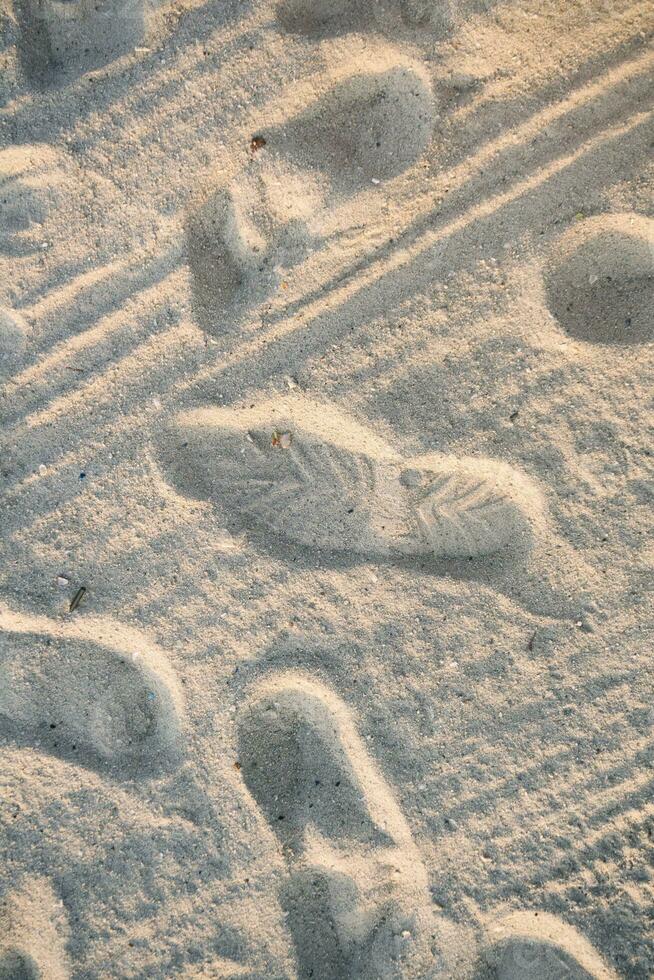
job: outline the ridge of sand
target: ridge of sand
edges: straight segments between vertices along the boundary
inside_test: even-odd
[[[22,880],[19,887],[13,889],[0,901],[0,976],[5,980],[29,980],[46,976],[50,980],[67,980],[70,976],[70,965],[65,949],[65,944],[69,934],[69,927],[61,900],[56,897],[49,882],[45,878],[33,877]]]
[[[654,8],[645,0],[373,0],[164,0],[0,0],[0,882],[0,975],[7,980],[247,977],[251,980],[561,980],[649,980],[654,970],[651,918],[653,486],[650,395],[654,349],[654,168],[651,163]]]

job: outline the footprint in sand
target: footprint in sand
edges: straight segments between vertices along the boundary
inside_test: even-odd
[[[432,564],[434,572],[487,582],[528,607],[562,616],[579,614],[580,586],[589,570],[554,534],[539,488],[522,472],[496,460],[428,454],[410,458],[334,406],[296,394],[272,399],[243,409],[218,407],[198,409],[178,416],[160,444],[159,457],[168,479],[181,494],[211,501],[221,509],[236,534],[245,530],[267,550],[276,550],[278,541],[292,542],[311,553],[316,550],[349,560],[353,558],[412,559]]]
[[[449,2],[445,0],[387,0],[383,2],[367,0],[280,0],[276,7],[277,20],[281,29],[289,33],[302,35],[312,38],[323,38],[353,32],[366,32],[379,28],[396,29],[400,25],[428,30],[430,38],[441,36],[451,28],[453,20]]]
[[[238,718],[240,768],[248,789],[280,841],[290,872],[280,895],[295,945],[300,977],[324,980],[423,977],[445,970],[444,949],[449,942],[449,927],[432,916],[426,872],[405,821],[386,782],[374,766],[344,704],[325,686],[295,671],[267,678],[253,689]]]
[[[61,901],[57,899],[48,882],[41,878],[28,878],[17,888],[4,896],[0,903],[0,980],[66,980],[70,975],[65,948],[68,931],[68,925]]]
[[[577,339],[593,343],[616,344],[634,344],[654,341],[654,220],[635,214],[615,214],[595,217],[582,221],[563,235],[552,251],[545,270],[545,287],[548,306],[563,330]]]
[[[432,133],[433,100],[429,79],[423,67],[392,49],[381,48],[360,70],[334,79],[331,89],[281,126],[258,132],[259,147],[244,174],[230,187],[217,188],[193,210],[187,223],[187,239],[196,314],[203,328],[214,333],[224,329],[224,323],[266,297],[281,282],[283,271],[297,264],[321,239],[322,218],[335,202],[405,172],[423,153]]]
[[[488,928],[487,945],[475,974],[475,980],[616,980],[616,974],[608,968],[585,938],[573,928],[548,913],[517,912],[495,921]]]
[[[54,622],[42,617],[27,617],[4,608],[0,610],[0,737],[121,777],[146,776],[174,767],[181,759],[182,696],[176,678],[164,654],[139,635],[108,619],[87,617],[79,624]]]
[[[19,54],[23,71],[31,83],[44,87],[63,83],[80,74],[100,67],[129,52],[143,40],[145,33],[145,10],[143,0],[15,0],[20,31],[19,40]]]
[[[210,333],[224,332],[225,319],[237,319],[240,313],[262,301],[279,285],[283,269],[293,267],[309,253],[312,244],[321,240],[319,215],[323,205],[321,189],[316,182],[278,161],[259,156],[232,188],[218,188],[189,218],[187,225],[188,254],[192,277],[194,309],[199,322]]]
[[[519,472],[489,459],[462,459],[433,453],[408,460],[374,433],[334,407],[298,394],[277,398],[246,409],[205,408],[178,417],[165,467],[175,485],[198,498],[215,498],[228,509],[234,521],[315,548],[384,557],[429,556],[448,559],[500,554],[514,555],[529,548],[533,525],[543,521],[543,506],[537,489]]]
[[[433,117],[433,98],[429,78],[423,66],[390,50],[377,65],[342,79],[312,105],[280,127],[260,133],[266,140],[266,147],[299,164],[306,171],[329,175],[332,194],[347,196],[369,186],[372,180],[384,181],[403,173],[421,156],[431,136]]]

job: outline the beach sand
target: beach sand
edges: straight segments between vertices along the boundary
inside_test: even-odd
[[[10,980],[217,978],[347,980],[603,980],[654,976],[653,381],[654,353],[654,7],[650,0],[176,0],[0,0],[0,978]]]

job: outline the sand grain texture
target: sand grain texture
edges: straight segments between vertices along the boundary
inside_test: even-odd
[[[231,977],[264,980],[649,980],[654,974],[652,840],[654,836],[653,530],[654,204],[654,10],[649,0],[373,0],[164,0],[0,0],[0,979],[5,980],[116,980]]]

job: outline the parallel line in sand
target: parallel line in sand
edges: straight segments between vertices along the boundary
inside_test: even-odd
[[[624,777],[618,785],[622,785],[633,778],[633,769],[637,767],[636,757],[639,752],[650,746],[649,738],[642,738],[626,760],[618,747],[603,756],[604,765],[593,772],[592,776],[586,779],[588,770],[584,768],[584,760],[574,759],[574,750],[552,752],[546,761],[565,764],[566,757],[571,764],[567,765],[563,773],[559,772],[557,779],[557,791],[559,798],[571,801],[584,799],[595,794],[598,784],[617,768],[630,767],[630,774]],[[494,817],[504,809],[515,807],[516,793],[500,792],[508,789],[516,782],[512,776],[496,781],[475,794],[459,798],[452,805],[452,813],[466,829],[484,822],[484,818],[475,818],[475,808],[495,799]],[[536,806],[538,800],[545,798],[544,807],[548,808],[546,798],[551,794],[553,785],[547,772],[543,768],[541,784],[534,789],[524,789],[523,794],[530,807]],[[508,845],[515,835],[513,832],[505,835],[500,834],[498,838],[504,840]],[[536,777],[542,773],[540,769],[532,774]],[[534,736],[538,736],[538,731],[533,725]]]
[[[154,71],[145,81],[139,77],[138,94],[130,83],[129,76],[133,52],[97,69],[97,73],[101,78],[113,81],[121,77],[127,78],[127,94],[124,99],[106,104],[103,108],[104,113],[123,113],[134,107],[139,107],[139,100],[146,100],[160,88],[165,88],[167,77],[171,71],[171,64],[167,62],[165,68],[159,67],[166,38],[163,46],[151,50],[150,56],[137,61],[141,66],[148,61],[157,61]],[[236,44],[249,30],[257,29],[266,23],[265,16],[259,13],[225,28],[218,27],[212,36],[212,41],[216,44],[217,54],[229,43]],[[0,107],[0,122],[4,118],[10,119],[25,107],[36,107],[39,101],[39,92],[30,90],[14,98],[8,105]],[[201,66],[205,61],[202,52],[207,43],[197,40],[195,47],[199,53],[191,62]],[[82,76],[69,83],[72,90],[81,89],[88,84],[86,77]],[[178,60],[176,67],[179,72],[188,72],[188,65],[179,63],[188,52],[184,48],[184,54]],[[195,5],[198,9],[208,5],[203,3]],[[184,13],[196,13],[187,9]],[[80,94],[74,91],[74,95]]]
[[[556,800],[553,808],[547,801],[541,802],[544,791],[527,794],[531,810],[523,817],[528,829],[524,824],[507,833],[494,833],[494,840],[502,842],[502,847],[509,849],[526,836],[557,822],[560,809],[568,804],[574,804],[580,807],[584,802],[590,802],[591,807],[583,811],[587,825],[597,818],[605,807],[618,805],[649,786],[653,779],[652,772],[639,773],[633,752],[626,758],[619,756],[619,748],[614,753],[621,767],[629,770],[621,780],[606,788],[602,788],[602,777],[599,773],[596,778],[583,783],[581,779],[576,783],[566,782],[563,789],[556,787]],[[584,828],[585,840],[591,840],[593,836],[599,839],[605,828],[592,831]],[[504,803],[515,812],[516,808],[515,802],[507,799]],[[532,822],[529,817],[542,814],[544,807],[549,811]],[[628,808],[636,812],[639,808],[636,804]],[[499,814],[495,812],[492,819],[497,819]],[[597,803],[598,795],[603,798]],[[549,794],[554,792],[550,786]]]
[[[579,883],[587,883],[586,876],[590,873],[598,880],[597,870],[601,871],[599,877],[606,875],[606,860],[593,852],[605,841],[617,833],[625,837],[628,832],[642,832],[654,815],[654,804],[648,800],[642,805],[629,805],[615,815],[599,830],[589,834],[584,826],[569,829],[569,836],[582,839],[572,839],[570,848],[558,847],[545,863],[542,869],[547,875],[544,881],[540,873],[533,884],[551,896],[565,894]],[[520,842],[515,845],[520,848],[539,830],[529,828],[520,834]],[[556,814],[552,814],[548,821],[560,834],[560,808]],[[638,785],[643,791],[652,790],[651,775],[649,781],[645,778],[639,780]],[[570,870],[566,865],[571,857],[582,866],[577,870]],[[514,884],[510,882],[501,888],[508,897],[514,889]],[[601,806],[592,811],[594,816],[601,811]],[[510,851],[506,856],[510,860]],[[639,883],[642,889],[644,883]]]
[[[492,160],[507,150],[527,144],[541,133],[542,129],[569,113],[589,104],[615,85],[641,75],[646,75],[654,66],[654,53],[648,52],[618,68],[609,70],[601,81],[594,81],[555,106],[539,112],[514,130],[509,130],[485,146],[476,154],[451,170],[436,175],[421,195],[411,198],[410,204],[412,209],[422,205],[430,212],[434,194],[446,188],[450,197],[459,192],[465,192],[466,182],[477,176]],[[385,221],[393,224],[393,252],[397,252],[402,245],[401,237],[411,227],[412,217],[407,218],[407,202],[403,201],[393,212],[389,207],[385,213]],[[387,259],[378,259],[377,264],[380,269],[379,277],[396,266],[392,255]],[[428,228],[422,237],[428,242],[427,247],[440,237],[440,232],[431,232]],[[457,220],[464,227],[470,211],[479,210],[483,205],[472,207]],[[390,238],[381,236],[378,248],[382,249],[390,245]],[[336,265],[326,261],[334,279],[340,274]],[[373,223],[365,228],[367,239],[375,234],[375,227]],[[411,247],[418,255],[422,252],[418,241]],[[424,211],[420,213],[420,220],[424,221],[426,217]],[[340,292],[338,283],[331,294]],[[280,316],[284,316],[284,308],[280,308],[278,312]],[[366,274],[372,282],[370,270],[366,270]],[[321,296],[316,302],[321,302],[328,297]],[[605,134],[601,133],[594,139],[601,139]],[[330,253],[326,250],[327,259],[331,258]]]
[[[596,866],[599,859],[592,855],[592,851],[605,838],[617,832],[623,834],[647,823],[654,814],[654,803],[646,802],[642,807],[635,806],[629,807],[617,814],[608,826],[586,836],[584,831],[580,829],[579,833],[584,833],[584,837],[571,852],[577,860],[583,861],[587,857],[588,862],[581,871],[574,872],[565,882],[564,888],[574,887],[574,882],[583,879],[583,870],[593,870]],[[543,883],[542,888],[551,894],[559,892],[561,888],[561,883],[554,880],[548,880]]]
[[[492,835],[492,839],[500,841],[503,852],[522,847],[524,841],[538,834],[544,835],[554,827],[558,833],[561,829],[561,811],[572,801],[565,795],[557,795],[556,802],[548,804],[548,813],[530,820],[531,813],[525,814],[520,825],[504,836]],[[579,802],[589,799],[592,805],[583,815],[587,824],[598,818],[607,805],[617,805],[628,800],[635,792],[645,792],[652,784],[652,772],[639,775],[629,775],[621,782],[605,789],[595,785]],[[608,834],[614,832],[615,823],[627,820],[629,813],[644,819],[654,810],[654,804],[646,801],[642,804],[628,804],[611,818],[607,828],[606,823],[595,830],[589,830],[588,825],[577,829],[578,833],[584,835],[584,849],[589,850]],[[464,829],[466,835],[477,835],[486,836],[494,826],[494,821],[501,820],[501,813],[495,811],[486,818],[481,816],[467,822]],[[519,804],[514,800],[509,802],[513,815],[519,814]],[[543,810],[533,798],[534,806],[533,815]],[[571,834],[573,828],[566,826]]]
[[[573,772],[584,765],[585,760],[577,758],[578,746],[567,747],[564,741],[558,745],[539,754],[537,764],[526,770],[527,774],[535,776],[542,772],[546,777],[546,764],[554,762],[561,764],[569,763],[566,772]],[[457,807],[473,808],[490,794],[501,796],[503,790],[508,790],[515,782],[515,776],[502,776],[496,779],[487,781],[479,791],[460,797],[457,801]],[[599,779],[609,770],[612,758],[617,756],[621,750],[617,748],[602,754],[602,766],[594,759],[593,775],[589,778],[589,784],[595,779]],[[478,753],[479,741],[484,741],[481,735],[477,742],[470,746],[465,756],[460,756],[460,765],[469,760],[487,767],[491,764],[487,753],[481,760]],[[649,745],[649,736],[630,744],[634,749],[634,754]],[[621,734],[623,717],[614,721],[607,733]],[[506,752],[501,744],[496,747],[496,753],[499,769],[503,758],[506,761]],[[580,718],[580,722],[585,721],[585,715],[597,708],[595,702],[590,702]],[[537,723],[522,722],[523,726],[527,724],[531,730],[538,730]],[[581,785],[587,769],[582,775]]]
[[[622,735],[625,712],[620,709],[624,701],[623,691],[628,684],[627,677],[610,691],[610,697],[604,692],[583,706],[578,716],[582,726],[587,722],[589,713],[594,713],[599,705],[611,715],[611,725],[603,727],[604,734],[618,736]],[[495,758],[498,762],[497,769],[502,772],[505,768],[506,754],[503,742],[493,746],[494,751],[479,754],[480,742],[484,740],[480,734],[460,743],[460,750],[457,756],[459,765],[471,761],[486,768],[492,767]],[[566,758],[572,762],[568,770],[573,778],[576,770],[584,764],[584,760],[575,758],[579,746],[566,747],[562,742],[551,748],[545,748],[539,755],[537,765],[525,770],[527,774],[537,775],[549,762],[563,763]],[[501,777],[484,782],[482,790],[457,799],[457,807],[473,808],[491,794],[496,795],[514,784],[516,777]],[[583,777],[575,784],[584,790],[611,772],[614,757],[620,758],[620,747],[602,754],[601,760],[594,758],[593,774],[587,783],[583,783]],[[640,751],[650,747],[650,736],[645,736],[629,746],[634,750],[629,754],[633,761]],[[578,701],[584,687],[569,692]],[[537,735],[538,724],[530,721],[530,726]],[[552,708],[560,707],[557,702]],[[520,721],[522,728],[526,722]],[[542,789],[548,789],[546,783]]]
[[[48,291],[33,303],[24,305],[16,304],[16,308],[22,315],[37,319],[51,315],[57,309],[75,300],[84,289],[95,286],[116,276],[127,270],[129,266],[129,260],[117,260],[99,267],[95,266],[81,273],[68,281],[62,286],[58,286]]]
[[[179,287],[184,273],[178,268],[156,284],[130,295],[126,303],[121,307],[102,317],[91,327],[80,333],[73,334],[50,350],[46,357],[42,357],[11,379],[6,386],[8,393],[14,388],[21,388],[40,380],[49,381],[48,374],[62,365],[68,360],[90,347],[122,331],[135,330],[138,334],[149,328],[149,323],[141,322],[144,312],[166,301]],[[138,304],[138,310],[133,308]]]
[[[620,48],[645,39],[644,27],[650,31],[654,26],[654,20],[650,0],[640,3],[635,3],[627,10],[622,10],[617,16],[605,6],[603,13],[608,15],[593,22],[593,43],[592,56],[599,57],[612,53],[615,46],[616,23],[620,22],[625,29],[632,32],[618,38]],[[556,33],[551,32],[549,39],[546,35],[539,43],[539,50],[544,43],[553,47],[553,41],[558,42],[556,51],[561,63],[567,63],[578,44],[579,30],[582,26],[577,20],[575,24],[573,15],[573,23],[557,25]],[[478,106],[490,101],[495,101],[510,89],[511,82],[521,76],[517,75],[507,77],[500,74],[498,78],[490,80],[477,100],[461,107],[458,114],[463,118],[475,112]],[[565,39],[562,44],[559,39],[563,33]],[[581,71],[581,66],[577,65],[577,72]],[[574,8],[570,5],[571,13]]]
[[[506,149],[506,140],[511,136],[511,145],[520,144],[538,132],[548,122],[583,104],[608,87],[640,73],[641,68],[649,66],[654,60],[654,55],[648,53],[609,71],[603,79],[592,83],[554,107],[540,112],[525,124],[497,139],[479,152],[470,165],[466,164],[435,178],[434,183],[446,182],[449,186],[453,180],[463,180],[473,172],[480,169],[496,152]],[[78,278],[67,283],[61,288],[25,310],[37,317],[50,314],[56,305],[62,305],[74,299],[75,295],[88,284],[92,285],[119,272],[129,273],[138,254],[136,249],[133,256],[98,270],[90,270]],[[431,191],[424,194],[422,199],[430,203]],[[372,280],[368,271],[367,284]],[[396,239],[395,250],[400,247]],[[329,248],[325,252],[329,258]],[[318,302],[323,302],[322,296]]]
[[[248,121],[240,126],[239,133],[261,124],[264,121],[268,122],[272,112],[277,112],[279,104],[284,102],[285,93],[283,89],[268,103],[262,107],[253,110],[249,116],[245,117]],[[166,124],[168,128],[175,125],[176,116],[184,110],[180,108],[172,107],[165,115]],[[265,18],[253,18],[247,29],[255,30],[266,26]],[[637,41],[641,36],[641,30],[636,31],[634,27],[634,33],[621,40],[623,45]],[[215,74],[212,80],[213,85],[220,88],[222,75],[224,67],[221,63],[220,69]],[[303,81],[319,80],[322,72],[308,74]],[[203,59],[198,59],[196,66],[206,70],[206,64]],[[185,76],[188,80],[188,66],[180,65],[176,71],[184,70]],[[393,42],[379,39],[378,44],[392,44]],[[135,152],[134,147],[125,147],[125,152]],[[146,145],[147,133],[145,140],[140,141],[140,146]],[[467,107],[469,111],[473,111],[475,106]],[[152,140],[156,139],[156,133],[152,133]],[[604,53],[609,53],[606,48]],[[576,66],[578,71],[581,66]],[[291,84],[296,85],[294,80]],[[231,79],[230,85],[234,83]]]
[[[142,250],[134,247],[125,258],[94,267],[50,289],[38,299],[28,304],[17,304],[16,309],[28,319],[37,321],[51,316],[58,311],[64,309],[83,294],[86,289],[91,295],[93,289],[109,280],[118,280],[122,276],[125,281],[143,276],[145,268],[155,268],[161,265],[167,253],[152,255],[152,249]],[[183,261],[183,250],[170,248],[167,250],[177,264]],[[160,234],[165,234],[177,224],[168,220],[160,224],[158,228]],[[129,302],[129,294],[123,302]]]
[[[450,170],[436,174],[428,183],[425,190],[410,199],[410,212],[420,209],[431,209],[434,194],[446,187],[449,193],[465,190],[465,181],[476,175],[495,157],[508,150],[528,143],[545,128],[568,113],[582,107],[621,83],[648,72],[654,65],[654,53],[646,52],[638,57],[606,70],[599,79],[595,79],[556,104],[539,111],[517,127],[507,131],[484,146],[473,157],[466,157],[464,162]],[[407,201],[402,201],[393,208],[389,208],[385,200],[385,224],[391,220],[393,225],[393,250],[397,251],[400,246],[398,238],[410,228],[413,218],[407,215]],[[255,130],[263,124],[270,125],[270,113],[277,109],[280,100],[279,96],[269,104],[252,112],[246,119],[234,139],[234,143],[241,139],[242,133]],[[333,277],[339,274],[338,262],[330,261],[338,257],[327,248],[325,252],[325,263]],[[391,243],[387,233],[380,228],[380,248],[386,247]],[[366,237],[376,234],[374,222],[366,227]],[[403,181],[401,175],[396,181]],[[338,243],[333,251],[337,253]]]
[[[467,227],[480,218],[487,217],[505,205],[513,202],[539,187],[603,143],[623,136],[654,116],[651,111],[634,113],[626,122],[590,140],[571,154],[559,159],[535,176],[521,181],[513,188],[482,203],[440,229],[426,234],[421,241],[404,255],[392,257],[384,264],[384,273],[408,266],[416,257],[447,237]],[[299,323],[296,317],[282,321],[267,331],[259,334],[228,355],[218,354],[221,360],[219,365],[204,369],[180,384],[173,378],[169,384],[174,385],[178,394],[203,381],[215,380],[218,375],[262,351],[267,349],[269,344],[305,329],[325,312],[325,307],[330,308],[366,289],[378,276],[374,273],[336,290],[330,295],[331,302],[320,303]],[[70,406],[64,398],[59,404],[50,405],[40,412],[25,419],[22,424],[29,430],[42,425],[51,425],[59,415],[69,414]],[[96,389],[102,380],[101,376],[93,382]]]
[[[540,133],[543,128],[570,112],[580,108],[607,92],[613,87],[636,76],[647,73],[654,63],[654,54],[647,52],[635,58],[606,70],[601,77],[572,92],[570,96],[543,110],[539,110],[525,122],[497,137],[477,152],[471,159],[468,155],[463,163],[448,171],[436,174],[420,195],[411,197],[410,202],[403,200],[393,208],[385,209],[385,225],[392,217],[393,231],[393,251],[397,251],[401,244],[398,240],[411,226],[414,212],[423,205],[430,211],[435,193],[446,188],[450,193],[464,189],[466,180],[479,173],[497,154],[527,143]],[[278,106],[283,94],[247,116],[224,148],[221,156],[229,155],[230,148],[235,148],[243,139],[243,134],[251,132],[264,124],[270,125],[271,113],[279,115]],[[338,259],[338,244],[333,250],[328,248],[323,251],[324,263],[333,279],[339,276],[345,267],[342,259]],[[384,226],[378,226],[379,249],[387,248],[391,243]],[[207,181],[214,168],[214,161],[207,167],[204,175],[196,174],[196,182],[201,184]],[[366,229],[366,240],[376,232],[374,220]],[[312,81],[304,79],[302,84],[309,89]],[[284,315],[283,307],[278,314]],[[426,216],[422,212],[421,221]],[[397,181],[403,181],[402,175]]]
[[[480,171],[493,157],[510,147],[514,147],[527,142],[540,132],[546,126],[567,113],[584,105],[617,84],[645,72],[654,65],[654,54],[647,52],[640,56],[608,70],[600,79],[594,80],[554,106],[539,111],[518,127],[503,134],[485,146],[473,157],[451,170],[436,175],[421,196],[412,199],[412,206],[431,205],[434,192],[444,184],[450,191],[463,189],[465,179]],[[409,228],[411,219],[407,220],[405,205],[397,208],[394,217],[394,248],[399,247],[396,238]],[[252,114],[241,128],[243,132],[268,119],[269,111],[279,100],[275,101]],[[57,291],[59,296],[49,302],[64,302],[73,297],[78,288],[73,280]],[[46,298],[31,305],[29,309],[34,316],[45,315],[52,309]],[[139,253],[136,248],[130,257],[120,261],[119,268],[128,269]],[[85,281],[96,275],[102,278],[103,273],[90,270],[82,275]],[[113,266],[108,266],[105,273],[107,277],[112,274]],[[374,233],[374,227],[367,227],[366,234]],[[387,246],[390,239],[386,238],[379,247]],[[460,181],[460,185],[454,187],[452,183]],[[334,269],[328,261],[328,268]],[[325,251],[329,258],[329,248]]]
[[[521,181],[512,189],[496,196],[472,209],[463,216],[450,222],[441,229],[424,235],[422,241],[412,248],[408,255],[392,257],[382,265],[381,275],[408,266],[416,257],[453,234],[464,229],[479,219],[487,217],[505,205],[516,201],[527,193],[536,189],[592,151],[605,142],[622,137],[654,117],[654,112],[635,112],[627,121],[592,139],[568,156],[559,159],[536,176]],[[321,317],[326,311],[361,292],[379,278],[377,272],[357,279],[353,283],[334,289],[327,301],[318,300],[298,324],[298,317],[290,318],[277,324],[267,331],[258,334],[233,352],[224,356],[218,368],[202,370],[193,380],[186,380],[177,390],[186,390],[191,386],[202,381],[215,380],[216,376],[263,349],[267,349],[269,344],[302,330]]]
[[[115,394],[111,382],[126,385],[141,378],[142,363],[152,350],[154,360],[161,361],[164,354],[178,356],[181,362],[187,353],[185,345],[189,342],[197,342],[200,335],[198,328],[190,321],[183,321],[167,331],[150,338],[120,362],[113,364],[108,372],[73,393],[75,400],[87,415],[87,403],[93,404],[95,410],[103,403],[96,395],[97,387],[111,399]],[[79,447],[60,457],[49,467],[47,476],[42,477],[37,473],[32,473],[4,491],[5,495],[13,497],[29,490],[41,480],[52,479],[75,462],[79,455]],[[133,414],[126,419],[119,416],[113,416],[117,423],[111,422],[96,431],[99,435],[101,431],[106,437],[110,427],[121,434],[130,432],[144,422],[145,406],[141,404],[138,417]],[[65,415],[72,399],[71,394],[60,398],[62,411]],[[29,529],[27,525],[20,529],[21,534]],[[165,370],[170,374],[168,364]],[[125,368],[127,374],[120,374]]]

